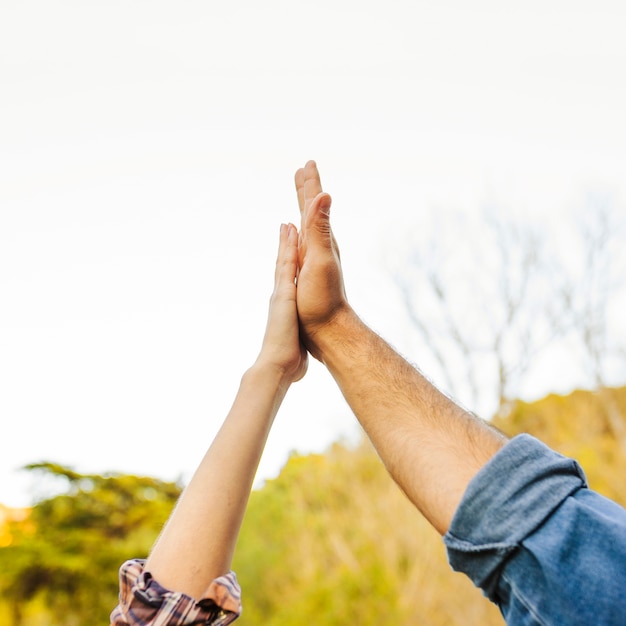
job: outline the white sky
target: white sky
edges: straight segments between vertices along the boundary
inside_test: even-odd
[[[243,370],[254,361],[262,336],[280,222],[298,220],[292,173],[309,158],[317,159],[326,189],[334,196],[333,218],[344,261],[349,297],[367,321],[402,350],[411,336],[382,260],[398,238],[442,206],[473,212],[487,201],[538,215],[559,214],[589,190],[603,189],[622,201],[626,198],[626,4],[622,1],[525,1],[397,0],[239,1],[3,0],[0,6],[0,420],[0,502],[15,506],[28,503],[30,484],[16,468],[45,458],[92,472],[115,470],[174,478],[189,475],[226,414]],[[339,437],[355,433],[354,420],[326,371],[313,362],[307,379],[294,386],[279,415],[261,466],[259,478],[275,475],[291,450],[320,450]]]

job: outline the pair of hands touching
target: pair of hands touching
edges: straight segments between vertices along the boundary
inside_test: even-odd
[[[274,418],[291,383],[305,376],[309,353],[325,364],[392,477],[413,504],[442,536],[446,534],[470,481],[507,442],[503,435],[450,399],[357,317],[345,297],[339,253],[329,222],[330,196],[323,192],[316,164],[310,160],[295,176],[301,219],[300,234],[293,224],[281,226],[274,287],[263,344],[256,363],[245,372],[230,411],[190,481],[145,564],[131,564],[129,578],[150,574],[139,584],[149,584],[153,577],[161,584],[151,591],[157,596],[147,603],[133,591],[135,579],[121,585],[120,604],[113,612],[111,623],[115,626],[152,623],[231,623],[241,611],[240,590],[234,574],[229,570],[254,477]],[[472,579],[484,579],[483,556],[506,543],[489,543],[481,546],[456,538],[455,542],[471,546],[465,551],[479,554]],[[465,526],[485,525],[480,511],[465,513]],[[531,559],[542,573],[556,571],[549,550],[551,568],[543,568],[534,552]],[[527,557],[520,572],[528,578]],[[503,489],[507,500],[511,498],[510,487]],[[495,508],[501,512],[499,495]],[[518,608],[511,611],[519,618]]]
[[[338,252],[329,224],[330,196],[322,192],[319,174],[315,162],[309,161],[295,176],[302,222],[300,234],[294,224],[281,225],[273,293],[271,297],[267,325],[260,353],[254,365],[245,372],[231,409],[185,490],[146,562],[145,568],[165,587],[199,599],[215,578],[228,572],[254,477],[274,418],[291,383],[301,379],[306,372],[309,352],[322,359],[321,339],[335,318],[349,309],[345,296]]]
[[[268,325],[260,359],[274,363],[283,374],[281,384],[294,382],[304,375],[307,365],[307,352],[324,363],[394,479],[409,498],[442,535],[446,532],[456,508],[469,481],[504,443],[505,438],[443,394],[379,336],[364,324],[349,305],[345,294],[339,251],[329,221],[331,197],[322,190],[319,172],[313,160],[296,172],[295,178],[301,221],[299,237],[293,224],[282,228],[276,272],[275,289],[271,301]]]
[[[319,360],[323,360],[322,336],[337,316],[350,310],[345,295],[338,248],[330,227],[329,216],[331,197],[322,190],[320,177],[315,161],[310,161],[295,173],[295,181],[301,218],[300,234],[293,224],[281,225],[279,247],[267,326],[260,355],[257,363],[261,365],[272,365],[278,369],[285,384],[301,380],[307,368],[307,351]]]
[[[294,225],[281,225],[274,287],[264,339],[256,363],[245,372],[230,411],[178,503],[144,567],[165,587],[199,598],[213,580],[229,570],[253,480],[274,418],[291,383],[304,377],[309,353],[325,364],[391,475],[401,489],[441,534],[445,533],[469,480],[503,444],[503,438],[445,396],[358,318],[346,300],[338,248],[329,223],[330,196],[323,192],[316,164],[311,160],[294,175],[301,217],[300,234]]]

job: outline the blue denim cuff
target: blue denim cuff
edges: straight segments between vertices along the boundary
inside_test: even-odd
[[[533,437],[523,434],[512,439],[482,468],[469,484],[444,539],[450,564],[454,570],[464,572],[492,599],[501,567],[522,541],[537,529],[567,497],[588,484],[583,471],[576,461],[558,454]]]

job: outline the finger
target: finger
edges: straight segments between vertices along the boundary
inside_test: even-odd
[[[280,231],[280,239],[274,279],[276,289],[282,286],[293,287],[296,274],[297,263],[298,235],[296,227],[291,224],[281,224]]]
[[[321,192],[312,200],[306,212],[304,228],[306,228],[306,238],[307,246],[320,246],[324,248],[332,248],[334,243],[333,233],[330,224],[330,209],[332,200],[329,194]]]
[[[282,260],[284,255],[284,249],[286,245],[287,233],[287,224],[281,224],[280,227],[279,239],[279,243],[275,266],[274,281],[276,287],[280,277],[280,269],[282,264]]]
[[[305,165],[303,174],[304,180],[304,210],[306,211],[311,202],[322,192],[322,187],[319,172],[315,161],[310,160]]]
[[[304,170],[305,169],[301,168],[296,171],[295,178],[295,183],[300,213],[302,214],[304,207]]]

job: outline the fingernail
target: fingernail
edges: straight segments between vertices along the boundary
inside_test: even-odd
[[[323,194],[325,195],[320,199],[320,209],[323,211],[328,212],[330,209],[332,202],[331,196],[327,194]]]

